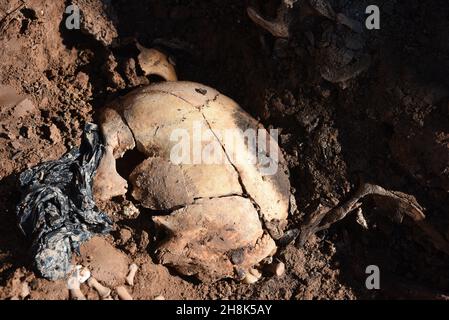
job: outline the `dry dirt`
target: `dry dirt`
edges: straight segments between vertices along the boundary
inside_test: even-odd
[[[71,1],[0,0],[0,299],[19,297],[27,283],[30,293],[24,299],[69,299],[68,290],[64,281],[51,282],[37,277],[30,266],[29,244],[16,227],[15,207],[21,196],[16,182],[20,172],[43,161],[56,159],[79,143],[84,123],[95,120],[100,106],[136,87],[159,79],[145,78],[138,64],[136,41],[147,47],[155,47],[167,53],[174,62],[180,79],[204,83],[235,99],[241,106],[267,126],[282,129],[280,142],[288,160],[297,208],[290,217],[289,229],[295,229],[319,204],[332,206],[348,197],[362,180],[415,196],[433,226],[449,241],[449,97],[447,72],[449,68],[449,5],[446,0],[424,1],[375,1],[382,9],[382,30],[364,33],[360,43],[351,42],[352,54],[368,54],[371,58],[370,68],[345,84],[325,81],[320,74],[320,67],[329,57],[327,38],[346,39],[346,28],[316,14],[305,16],[294,10],[290,39],[276,39],[250,21],[246,13],[247,1],[196,0],[106,1],[106,10],[96,0],[77,0],[85,18],[80,30],[66,30],[64,11]],[[95,238],[84,246],[74,261],[90,267],[96,277],[109,286],[124,285],[128,265],[133,262],[140,266],[134,287],[127,287],[135,299],[151,299],[161,295],[168,299],[321,299],[442,298],[449,294],[448,257],[435,249],[410,220],[399,224],[390,219],[391,214],[379,208],[368,198],[361,208],[370,228],[365,230],[352,214],[328,230],[312,236],[304,246],[289,245],[281,247],[276,257],[286,265],[286,274],[277,279],[266,274],[255,286],[225,280],[207,285],[178,275],[153,261],[154,231],[149,212],[141,208],[137,214],[131,214],[131,196],[98,205],[114,219],[114,231],[106,238]],[[381,269],[381,290],[370,291],[365,288],[365,267],[375,264]],[[367,1],[330,1],[337,11],[350,15],[367,5]],[[119,171],[124,175],[143,159],[132,153],[119,163]],[[278,1],[254,1],[266,16],[275,16]],[[82,286],[87,298],[98,299],[95,290]]]

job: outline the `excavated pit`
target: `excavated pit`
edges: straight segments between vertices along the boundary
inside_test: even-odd
[[[53,1],[50,5],[28,0],[25,10],[16,12],[0,23],[0,74],[1,84],[12,86],[19,93],[28,96],[35,107],[27,115],[12,107],[1,108],[0,156],[0,298],[9,298],[18,294],[17,283],[24,279],[33,284],[31,298],[68,298],[65,283],[49,283],[33,275],[27,256],[27,243],[15,228],[14,208],[18,201],[17,175],[28,166],[59,157],[70,147],[79,144],[82,127],[86,121],[98,120],[99,110],[111,101],[152,80],[144,76],[138,61],[136,41],[148,48],[155,47],[167,53],[174,62],[180,79],[207,84],[233,99],[266,127],[281,128],[280,144],[286,156],[297,206],[291,208],[287,229],[294,230],[320,205],[331,208],[351,195],[362,180],[415,196],[430,222],[446,239],[449,230],[448,205],[447,145],[449,108],[447,72],[449,68],[448,26],[446,17],[449,13],[447,1],[437,0],[433,6],[417,1],[379,3],[383,17],[380,31],[362,33],[362,48],[348,36],[349,29],[315,13],[302,16],[296,8],[289,38],[276,38],[253,23],[247,16],[246,3],[241,1],[117,1],[110,1],[118,16],[106,16],[114,22],[102,24],[106,33],[114,25],[115,31],[98,38],[97,30],[70,31],[64,29],[64,11],[67,1]],[[303,248],[290,244],[281,247],[276,257],[286,263],[286,275],[280,279],[267,277],[252,287],[226,280],[203,286],[155,263],[148,255],[155,249],[155,228],[148,216],[155,213],[137,206],[140,214],[129,204],[133,197],[129,195],[98,204],[113,217],[116,229],[106,241],[143,267],[133,296],[138,299],[152,299],[161,294],[168,298],[292,299],[421,298],[437,299],[448,294],[448,257],[435,249],[410,220],[399,224],[390,220],[391,212],[378,207],[373,199],[363,201],[362,211],[370,229],[364,229],[353,215],[329,229],[312,236]],[[353,47],[353,61],[367,54],[371,56],[370,67],[344,84],[324,80],[319,69],[346,60],[347,56],[335,55],[329,48],[344,49],[345,38]],[[374,1],[330,1],[336,12],[342,12],[351,18],[362,17],[363,9]],[[370,291],[365,288],[366,266],[376,264],[382,272],[382,290]],[[145,157],[134,151],[118,162],[118,172],[126,178]],[[275,17],[279,1],[256,1],[252,4],[266,17]],[[17,1],[0,1],[1,16],[15,7]],[[99,12],[88,8],[87,12],[93,16]],[[117,35],[115,44],[109,42],[112,35]]]

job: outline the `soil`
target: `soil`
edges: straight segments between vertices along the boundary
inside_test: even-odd
[[[295,229],[320,205],[331,207],[348,198],[362,180],[414,196],[425,211],[428,221],[449,241],[449,82],[447,75],[449,68],[449,4],[443,0],[435,0],[430,4],[419,0],[364,1],[339,0],[329,1],[335,11],[363,21],[365,6],[376,3],[381,9],[381,30],[365,31],[356,37],[351,30],[314,12],[305,15],[301,6],[293,7],[289,39],[275,38],[252,22],[245,13],[250,1],[266,17],[274,17],[280,1],[196,0],[110,1],[86,0],[72,1],[82,8],[83,18],[80,31],[65,28],[65,10],[71,1],[0,0],[0,210],[0,299],[69,299],[69,293],[64,281],[51,282],[38,277],[33,271],[29,254],[29,244],[16,226],[15,206],[21,198],[17,183],[20,172],[41,162],[59,158],[72,147],[79,145],[84,123],[96,120],[99,108],[136,87],[160,80],[145,77],[138,64],[136,43],[165,52],[175,64],[179,79],[204,83],[231,97],[267,127],[282,128],[280,143],[288,161],[297,209],[291,212],[288,229]],[[128,264],[135,263],[139,266],[134,285],[126,287],[135,299],[152,299],[161,295],[167,299],[396,299],[412,298],[439,299],[449,296],[448,256],[434,248],[412,221],[398,223],[390,219],[391,214],[369,199],[363,200],[362,211],[368,225],[368,230],[358,223],[354,214],[309,238],[303,246],[293,243],[281,246],[275,258],[285,263],[286,272],[280,279],[265,273],[263,279],[251,286],[228,279],[205,285],[192,278],[181,277],[171,270],[154,262],[154,228],[148,211],[131,202],[132,198],[128,196],[97,204],[114,220],[114,232],[103,238],[95,238],[83,246],[80,256],[74,256],[74,261],[90,267],[95,276],[110,287],[124,285]],[[369,68],[349,80],[336,82],[319,71],[346,59],[342,51],[354,58],[370,56]],[[381,290],[367,290],[365,268],[376,264],[381,270]],[[139,155],[131,154],[119,163],[119,169],[124,175],[140,161]],[[84,284],[82,289],[89,299],[99,299],[95,291]]]

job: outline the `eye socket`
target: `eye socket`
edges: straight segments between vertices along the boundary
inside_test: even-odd
[[[116,168],[119,175],[127,180],[134,169],[147,158],[145,155],[136,148],[133,149],[126,152],[122,158],[116,160]]]

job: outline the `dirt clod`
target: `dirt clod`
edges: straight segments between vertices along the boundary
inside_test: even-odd
[[[104,239],[99,237],[95,237],[81,247],[80,251],[82,264],[89,268],[93,277],[107,286],[114,287],[124,283],[128,272],[129,261],[126,255],[117,249]]]

